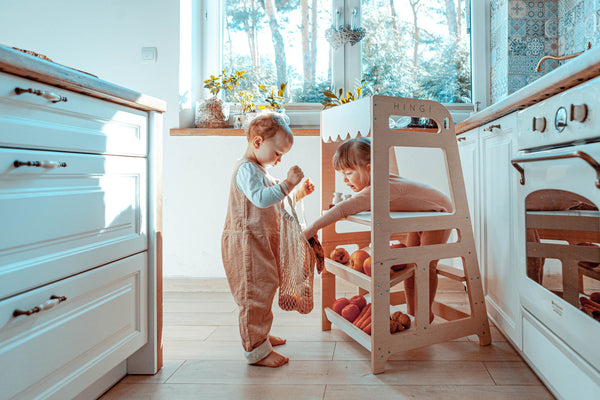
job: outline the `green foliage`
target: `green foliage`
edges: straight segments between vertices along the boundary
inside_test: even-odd
[[[323,91],[324,98],[321,103],[325,109],[333,107],[347,103],[358,99],[362,97],[365,93],[365,88],[369,88],[369,81],[364,81],[358,84],[353,91],[348,91],[344,96],[344,89],[340,87],[338,94],[335,94],[332,90],[327,90]]]
[[[470,56],[469,52],[464,45],[449,42],[444,45],[440,52],[439,56],[427,62],[424,62],[423,68],[424,72],[420,80],[419,91],[416,93],[419,98],[428,99],[433,99],[442,103],[463,103],[471,101],[471,85]]]
[[[264,104],[258,105],[259,109],[264,109],[279,110],[285,108],[285,107],[289,101],[285,99],[285,94],[287,86],[287,82],[283,82],[280,86],[276,92],[276,87],[271,86],[270,90],[263,84],[258,85],[258,89],[267,95],[263,100],[268,104]]]
[[[209,89],[212,95],[217,96],[220,90],[232,92],[234,87],[239,86],[241,81],[246,79],[245,75],[246,71],[235,71],[228,75],[226,68],[225,68],[220,75],[216,76],[213,75],[208,79],[204,81],[204,88]]]

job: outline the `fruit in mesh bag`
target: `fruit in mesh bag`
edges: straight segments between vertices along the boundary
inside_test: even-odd
[[[364,273],[363,265],[366,259],[370,257],[370,254],[363,250],[356,250],[351,254],[350,259],[350,267],[356,271]]]
[[[289,311],[296,309],[298,302],[298,301],[297,297],[292,295],[286,294],[280,294],[278,300],[279,305],[282,310]]]
[[[304,296],[302,296],[298,299],[297,304],[297,309],[299,313],[303,314],[307,314],[311,312],[314,306],[312,297]]]
[[[405,268],[406,268],[407,264],[399,264],[397,265],[393,265],[391,268],[392,270],[397,271],[401,270]],[[403,248],[407,247],[405,244],[401,243],[396,243],[398,244],[394,244],[390,245],[390,248]]]
[[[332,306],[333,311],[341,315],[341,313],[344,307],[345,307],[350,303],[349,299],[345,298],[346,297],[342,297],[336,300],[335,300]]]
[[[355,295],[349,299],[349,303],[357,305],[360,310],[366,306],[367,304],[367,302],[364,296],[362,295]]]
[[[342,309],[341,315],[350,322],[353,322],[359,314],[360,313],[360,309],[354,304],[349,304]]]
[[[343,248],[337,248],[333,250],[332,250],[330,254],[330,259],[337,262],[342,264],[346,264],[349,261],[350,257],[348,251]]]

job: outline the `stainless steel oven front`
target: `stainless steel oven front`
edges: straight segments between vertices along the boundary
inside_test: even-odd
[[[597,78],[519,112],[519,126],[512,163],[514,167],[518,202],[516,210],[518,231],[516,235],[521,306],[596,370],[600,371],[600,114],[600,79]]]

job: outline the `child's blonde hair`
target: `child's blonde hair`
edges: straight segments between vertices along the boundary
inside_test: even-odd
[[[333,165],[335,170],[338,171],[345,169],[351,169],[355,170],[359,167],[363,167],[370,163],[370,156],[371,142],[369,138],[365,137],[358,137],[360,138],[349,139],[340,145],[333,157]]]
[[[247,138],[249,142],[255,137],[260,136],[265,140],[274,137],[279,131],[283,132],[291,143],[293,143],[294,138],[293,134],[288,125],[280,114],[275,112],[262,112],[251,121],[246,131]]]

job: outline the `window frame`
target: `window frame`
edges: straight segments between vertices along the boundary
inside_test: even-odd
[[[181,53],[190,52],[192,57],[181,57],[182,63],[191,61],[191,68],[180,67],[180,78],[190,86],[187,90],[189,94],[187,102],[182,102],[181,111],[189,120],[193,110],[188,110],[195,101],[210,98],[210,93],[203,86],[203,77],[222,69],[222,49],[221,42],[212,39],[223,37],[223,12],[222,1],[206,0],[181,0],[181,35],[191,34],[192,38],[191,43],[187,47],[181,46]],[[490,86],[489,69],[489,2],[484,2],[467,0],[467,6],[471,8],[471,59],[472,103],[460,103],[444,104],[453,116],[456,123],[469,117],[473,111],[481,110],[489,105],[489,90]],[[361,58],[362,50],[361,46],[345,46],[332,50],[332,82],[334,87],[352,88],[357,79],[361,79],[362,71]],[[286,112],[294,126],[318,126],[320,122],[319,116],[322,106],[315,103],[295,103],[286,105]],[[336,14],[336,9],[341,9],[339,24],[351,23],[354,8],[358,9],[356,24],[361,25],[360,0],[332,0],[332,15]],[[185,93],[187,88],[180,86],[180,92]],[[187,118],[183,116],[179,121],[183,121]]]

